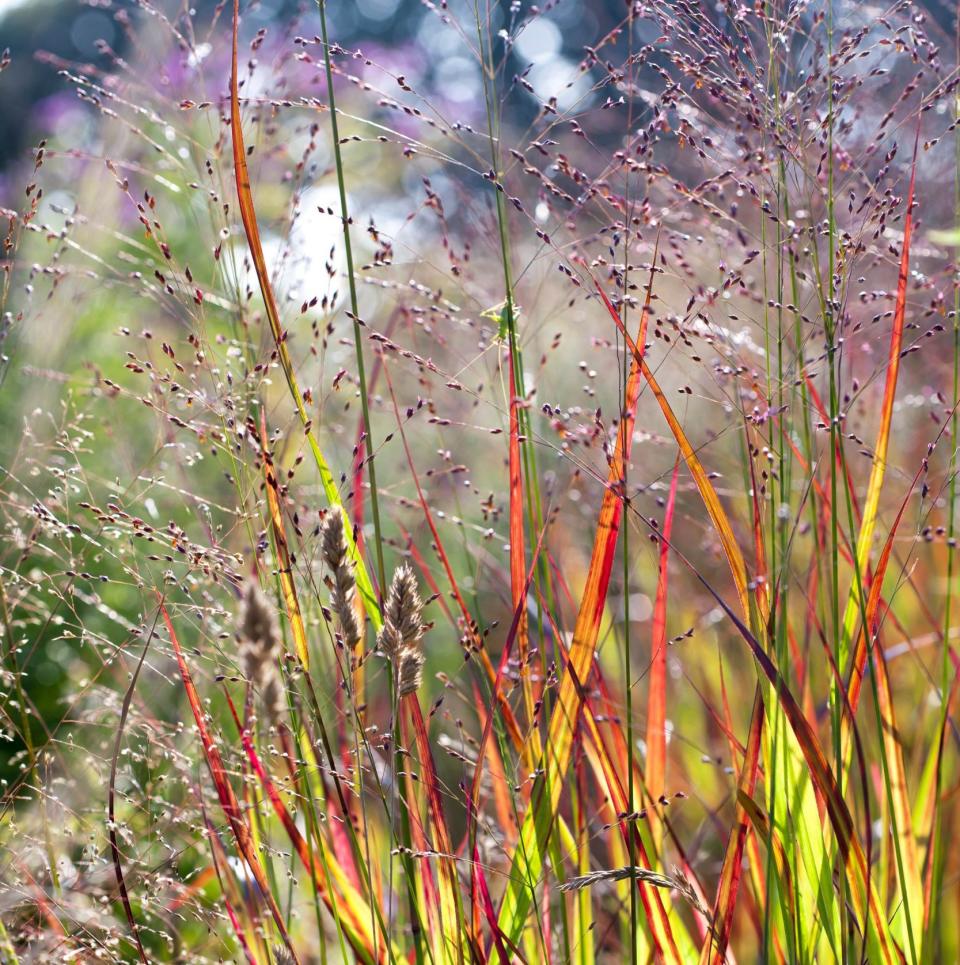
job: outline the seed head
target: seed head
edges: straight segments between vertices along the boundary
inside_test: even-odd
[[[260,589],[256,580],[250,579],[244,584],[237,622],[237,635],[240,642],[240,653],[244,663],[245,676],[255,684],[260,684],[266,668],[274,663],[279,647],[279,634],[274,613],[267,599]]]
[[[418,648],[405,648],[400,651],[397,663],[398,667],[397,673],[398,679],[398,695],[401,697],[417,691],[422,681],[423,670],[425,662],[425,656],[422,650]]]
[[[323,557],[331,572],[333,583],[331,605],[336,615],[345,644],[352,648],[361,641],[362,627],[356,611],[356,585],[353,562],[349,557],[349,550],[345,532],[343,511],[334,506],[323,521],[321,533],[321,549]]]
[[[415,576],[408,565],[402,563],[394,573],[384,606],[384,622],[377,640],[378,647],[390,660],[396,675],[398,696],[402,697],[415,692],[420,687],[425,659],[421,644],[423,632],[422,615],[423,605],[417,587]]]
[[[271,720],[277,721],[284,708],[284,687],[277,668],[277,660],[280,649],[280,637],[274,611],[255,579],[248,579],[244,585],[237,620],[237,634],[245,676],[259,695]]]
[[[422,604],[413,572],[407,564],[401,564],[394,573],[384,607],[384,623],[378,638],[378,646],[390,659],[395,659],[404,648],[417,648],[423,632],[422,621]]]

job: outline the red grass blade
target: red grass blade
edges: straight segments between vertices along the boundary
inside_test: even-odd
[[[240,852],[244,859],[269,908],[280,935],[295,962],[300,962],[291,944],[280,910],[274,898],[241,809],[228,779],[227,772],[216,744],[207,726],[205,713],[171,620],[162,600],[158,595],[162,615],[173,646],[182,680],[200,737],[205,759],[221,804]]]
[[[456,602],[461,612],[471,644],[479,656],[484,669],[491,682],[495,681],[496,673],[482,640],[477,631],[476,622],[471,615],[461,592],[428,503],[422,489],[403,426],[398,405],[388,367],[384,361],[384,373],[387,380],[395,412],[397,423],[411,476],[414,482],[424,517],[432,536],[436,550],[447,577]],[[523,739],[513,711],[503,694],[495,688],[500,711],[514,745],[518,748],[523,747]]]
[[[713,919],[714,926],[701,952],[700,965],[718,965],[724,961],[731,933],[734,913],[743,867],[743,855],[750,824],[748,815],[742,804],[738,802],[736,822],[731,832],[720,877]],[[756,689],[746,756],[739,777],[738,792],[753,798],[758,771],[764,712],[761,690],[758,684]]]
[[[218,856],[218,851],[221,847],[216,829],[211,822],[201,801],[201,807],[211,846],[212,863],[211,874],[215,875],[220,887],[221,895],[234,933],[247,961],[248,965],[258,965],[257,959],[252,953],[241,923],[228,894],[226,884],[220,870],[220,862]]]
[[[599,516],[596,537],[567,662],[556,703],[550,719],[547,741],[514,858],[509,882],[500,909],[499,921],[503,932],[515,941],[522,930],[532,899],[530,887],[539,877],[572,754],[575,730],[583,703],[583,687],[591,676],[600,626],[614,561],[623,507],[622,485],[632,446],[634,422],[643,364],[642,351],[636,351],[626,388],[618,435]],[[659,953],[672,962],[679,958],[670,923],[661,901],[657,898],[650,924]],[[644,344],[652,291],[649,287],[639,327],[638,342]]]
[[[125,915],[132,932],[139,957],[144,963],[148,962],[139,933],[139,927],[134,917],[123,873],[116,829],[115,807],[117,770],[124,729],[135,688],[153,637],[159,615],[158,611],[129,685],[124,696],[111,763],[108,792],[108,835],[117,883]]]
[[[293,577],[292,565],[281,508],[279,486],[271,455],[269,451],[265,413],[261,409],[260,435],[261,451],[267,498],[279,567],[279,575],[285,605],[294,639],[296,653],[305,670],[309,670],[309,654],[306,632]]]
[[[422,769],[421,782],[426,788],[429,809],[434,834],[433,849],[438,852],[441,922],[447,954],[451,960],[462,960],[466,948],[473,946],[474,940],[462,911],[455,857],[444,813],[439,781],[430,745],[429,736],[416,693],[409,693],[403,699],[413,730]]]
[[[479,848],[475,843],[473,851],[473,863],[477,870],[475,878],[476,884],[476,890],[475,901],[479,896],[479,903],[482,908],[493,937],[494,946],[501,965],[510,965],[511,960],[504,945],[504,937],[496,921],[496,915],[480,860]],[[513,945],[514,953],[518,955],[516,960],[520,960],[519,950]]]
[[[525,545],[523,511],[523,495],[519,433],[519,407],[521,403],[517,388],[514,355],[514,341],[511,337],[509,344],[509,507],[509,521],[511,600],[513,610],[520,613],[520,620],[517,631],[517,645],[521,677],[521,684],[528,727],[532,736],[539,733],[533,729],[534,719],[534,698],[528,663],[528,638],[525,599],[520,595],[524,592],[525,580]]]

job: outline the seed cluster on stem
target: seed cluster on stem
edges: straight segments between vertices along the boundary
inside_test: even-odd
[[[259,696],[271,720],[277,722],[284,707],[284,689],[277,663],[280,650],[280,635],[274,611],[255,579],[249,578],[243,586],[241,601],[237,616],[236,634],[245,677]]]
[[[362,629],[357,613],[356,600],[356,582],[353,563],[350,557],[344,526],[343,511],[338,507],[333,507],[324,519],[321,532],[321,553],[332,575],[331,606],[336,616],[343,642],[350,652],[361,641]]]
[[[384,606],[384,623],[378,635],[377,646],[392,663],[397,680],[398,696],[402,697],[415,691],[420,687],[425,659],[421,643],[424,630],[422,619],[423,606],[413,572],[407,564],[401,564],[394,573]]]

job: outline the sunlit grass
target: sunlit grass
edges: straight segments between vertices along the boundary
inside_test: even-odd
[[[241,3],[187,16],[178,6],[123,7],[132,45],[97,64],[57,64],[85,110],[49,132],[4,208],[0,599],[4,737],[0,959],[15,961],[496,962],[950,961],[956,956],[954,827],[957,661],[954,563],[960,298],[951,232],[960,216],[957,47],[930,7],[830,5],[650,3],[579,19],[560,5],[457,2],[418,7],[416,39],[347,49],[337,5],[321,4],[269,25]]]

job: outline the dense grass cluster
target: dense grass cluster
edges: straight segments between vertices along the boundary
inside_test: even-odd
[[[0,728],[0,961],[477,963],[481,962],[949,962],[960,956],[960,863],[950,845],[958,826],[956,487],[960,359],[960,84],[957,25],[938,4],[803,0],[605,3],[423,0],[407,39],[348,48],[337,33],[354,13],[324,0],[271,20],[260,4],[104,3],[126,41],[91,64],[67,63],[37,51],[64,87],[47,139],[0,184],[2,387],[0,461]]]

